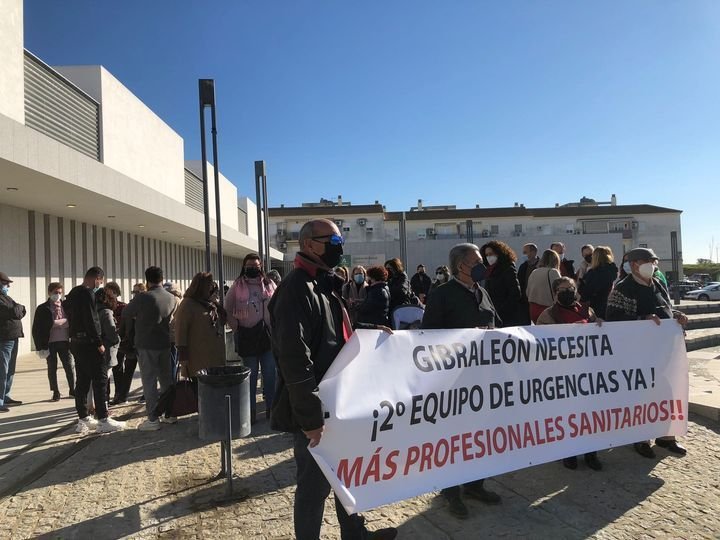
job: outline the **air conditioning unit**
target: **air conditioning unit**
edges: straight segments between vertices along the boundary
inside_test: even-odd
[[[363,218],[359,218],[357,221],[357,225],[362,227],[366,226],[367,223],[367,219]]]
[[[343,224],[343,220],[341,219],[337,219],[333,220],[336,225],[340,228],[341,228]]]
[[[366,227],[365,231],[368,233],[372,233],[374,230],[375,229],[371,226],[367,227]]]
[[[486,238],[490,236],[490,231],[486,229],[483,229],[481,235],[482,237]]]
[[[426,231],[426,235],[430,236],[434,236],[436,233],[435,229],[433,228],[427,228]]]
[[[286,251],[288,246],[286,242],[281,242],[279,245],[279,249],[282,251]]]
[[[350,230],[351,230],[349,226],[346,226],[342,228],[342,231],[345,232],[350,232]]]

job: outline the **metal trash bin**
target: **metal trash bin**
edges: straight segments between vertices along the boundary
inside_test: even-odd
[[[227,414],[226,395],[230,395],[232,438],[248,436],[251,432],[250,411],[250,386],[249,381],[250,369],[243,366],[223,366],[208,368],[206,373],[198,375],[198,402],[199,424],[199,439],[206,441],[225,441],[227,437]]]

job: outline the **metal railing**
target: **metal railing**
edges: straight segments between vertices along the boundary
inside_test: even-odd
[[[101,160],[100,125],[100,104],[77,87],[71,82],[31,53],[25,50],[24,61],[25,99],[25,125],[30,127],[94,159]]]
[[[185,205],[202,213],[204,212],[203,197],[203,180],[189,170],[185,168]]]

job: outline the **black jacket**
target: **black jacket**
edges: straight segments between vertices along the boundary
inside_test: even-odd
[[[379,282],[367,287],[365,300],[357,307],[357,322],[363,324],[390,326],[388,316],[389,316],[390,293],[387,286],[384,282]]]
[[[49,300],[44,303],[39,305],[36,309],[32,326],[32,335],[36,350],[47,350],[49,346],[50,333],[54,322],[54,315],[52,303]]]
[[[520,289],[521,300],[524,304],[528,304],[527,291],[527,287],[528,281],[530,274],[534,269],[538,267],[540,261],[537,258],[532,266],[529,261],[523,262],[520,266],[517,273],[517,277]]]
[[[484,280],[484,287],[489,294],[493,304],[504,326],[514,326],[518,324],[518,314],[521,295],[520,288],[514,265],[512,263],[502,267],[496,267],[494,271]]]
[[[613,263],[608,264],[604,264],[596,268],[592,268],[587,271],[580,283],[578,291],[582,301],[590,305],[598,317],[605,318],[607,300],[618,274],[618,267]]]
[[[272,410],[271,425],[274,430],[293,432],[301,429],[307,431],[319,428],[324,424],[321,402],[316,392],[318,385],[344,344],[342,301],[332,291],[332,285],[327,273],[320,271],[315,278],[305,268],[296,268],[283,279],[270,301],[269,306],[272,328],[272,348],[278,367],[278,382]]]
[[[561,276],[565,277],[569,277],[572,279],[576,279],[576,272],[574,266],[574,260],[562,259],[560,262],[560,270]]]
[[[410,280],[405,272],[398,274],[394,274],[388,278],[387,284],[390,292],[390,313],[398,306],[411,303],[413,299],[413,295],[410,284]]]
[[[422,329],[441,329],[491,327],[499,326],[501,322],[498,317],[489,294],[481,286],[478,290],[481,297],[479,302],[474,293],[455,279],[451,279],[450,281],[438,287],[431,296],[425,310],[422,322]]]
[[[667,288],[657,278],[653,278],[650,286],[642,285],[635,280],[632,275],[628,275],[615,286],[608,298],[605,318],[609,321],[620,321],[641,320],[650,315],[656,315],[663,320],[673,318],[675,311],[672,306]]]
[[[24,306],[15,302],[12,298],[4,294],[0,294],[0,340],[9,341],[24,337],[23,329],[21,320],[26,314],[26,310]]]
[[[414,294],[418,296],[422,294],[427,295],[429,292],[432,285],[432,280],[427,274],[423,273],[416,273],[411,280],[411,289]]]
[[[71,342],[89,344],[102,345],[102,335],[100,322],[96,307],[95,298],[93,291],[84,285],[80,285],[73,288],[67,296],[63,304],[63,308],[67,316],[69,323],[69,333]]]

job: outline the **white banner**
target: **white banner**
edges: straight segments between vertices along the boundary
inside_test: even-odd
[[[686,350],[681,326],[669,319],[658,326],[651,321],[536,326],[489,330],[407,330],[388,335],[378,331],[357,331],[339,354],[318,389],[326,411],[325,431],[318,447],[310,450],[348,512],[355,513],[439,489],[567,457],[667,435],[683,435],[687,432],[688,370]]]

